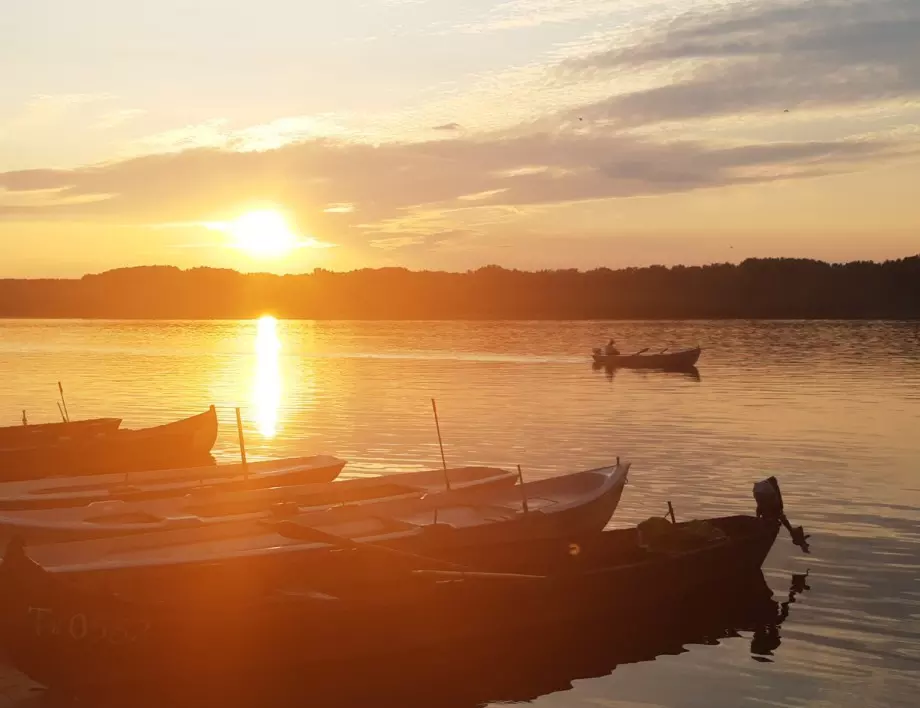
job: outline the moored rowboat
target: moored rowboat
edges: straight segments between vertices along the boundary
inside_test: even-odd
[[[111,433],[118,429],[122,421],[117,418],[99,418],[85,420],[11,426],[0,427],[0,449],[30,447],[53,444],[61,440],[65,440]]]
[[[588,622],[595,633],[598,619],[616,616],[625,624],[637,613],[654,613],[705,587],[729,583],[759,568],[777,536],[780,520],[758,509],[758,515],[709,519],[704,523],[719,533],[701,535],[688,524],[675,524],[672,534],[680,539],[667,553],[650,545],[640,530],[630,529],[508,545],[508,555],[533,574],[463,572],[447,583],[435,559],[403,556],[404,566],[372,546],[356,546],[338,553],[343,558],[336,567],[364,583],[340,583],[340,593],[317,588],[317,583],[335,585],[334,578],[306,573],[294,566],[288,574],[253,573],[253,567],[207,564],[184,592],[154,595],[146,582],[116,592],[89,585],[82,573],[48,571],[32,558],[42,550],[11,546],[0,569],[0,639],[10,663],[36,680],[65,692],[87,695],[103,690],[130,689],[178,679],[200,687],[264,676],[293,676],[306,665],[384,659],[406,652],[464,643],[489,645],[493,640],[526,642],[563,636],[577,622]],[[389,575],[378,572],[389,563],[393,566]],[[369,557],[381,562],[364,564]]]
[[[95,502],[117,500],[132,502],[185,495],[191,492],[242,491],[289,485],[330,482],[336,478],[346,463],[336,457],[321,455],[310,457],[256,462],[245,464],[219,465],[163,470],[151,470],[126,474],[107,474],[0,483],[0,509],[54,509],[82,506]]]
[[[279,569],[313,573],[327,563],[340,564],[340,554],[329,554],[341,543],[375,544],[412,554],[434,548],[479,547],[482,551],[491,545],[559,538],[599,531],[609,522],[621,497],[630,465],[626,461],[613,466],[512,486],[505,484],[479,485],[425,496],[360,505],[340,506],[313,513],[291,513],[285,509],[276,518],[260,521],[250,520],[79,541],[30,546],[30,555],[52,573],[103,577],[115,584],[119,578],[130,578],[133,586],[138,577],[156,578],[168,583],[181,575],[198,575],[216,564],[234,568]],[[145,581],[146,589],[168,595],[176,593]],[[522,495],[528,498],[528,511],[523,511]]]
[[[0,449],[0,479],[8,480],[41,479],[46,477],[136,471],[200,464],[210,459],[210,452],[217,438],[218,422],[215,406],[211,406],[207,412],[168,424],[137,430],[120,429],[72,439],[58,438],[54,443]]]
[[[465,490],[514,485],[517,477],[507,470],[483,467],[469,467],[444,470],[433,470],[297,485],[283,485],[243,491],[223,491],[218,487],[190,491],[188,495],[138,501],[115,499],[93,502],[85,506],[68,508],[0,511],[0,533],[4,537],[19,535],[28,543],[71,541],[254,520],[271,516],[294,516],[346,505],[380,504],[386,501],[419,499],[427,494],[444,491],[446,478],[455,494]],[[303,458],[284,462],[293,473],[303,474],[309,470],[324,470],[331,464],[328,458]],[[295,473],[294,465],[300,465],[302,469]]]

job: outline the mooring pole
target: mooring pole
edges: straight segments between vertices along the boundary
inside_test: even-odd
[[[445,484],[448,491],[452,490],[451,489],[449,477],[447,470],[446,459],[444,454],[443,443],[439,423],[439,418],[436,405],[436,401],[433,397],[431,400],[432,404],[439,444],[440,452],[442,459],[442,464],[444,472]]]
[[[527,496],[522,473],[522,469],[520,464],[517,465],[518,472],[519,484],[521,489],[522,501],[523,510],[525,514],[529,512],[529,508]]]
[[[242,463],[244,467],[244,475],[248,478],[248,469],[245,445],[244,435],[241,417],[241,411],[239,407],[236,407],[236,416],[240,451]]]

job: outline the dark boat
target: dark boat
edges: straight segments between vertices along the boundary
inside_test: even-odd
[[[149,470],[127,474],[118,473],[0,483],[0,509],[7,510],[65,509],[103,502],[134,502],[185,496],[191,493],[206,495],[218,493],[241,492],[284,486],[331,482],[338,476],[346,462],[331,456],[320,455],[310,457],[252,462],[246,464],[212,465],[179,469]]]
[[[378,509],[386,501],[417,501],[426,495],[444,491],[448,478],[452,492],[473,489],[513,487],[518,477],[507,470],[484,467],[466,467],[443,470],[432,470],[293,485],[288,484],[241,491],[225,490],[213,487],[205,491],[193,490],[186,495],[136,501],[113,499],[94,502],[81,507],[0,511],[0,538],[19,534],[26,542],[39,543],[72,541],[262,519],[283,514],[293,515],[313,513],[347,504],[359,507],[372,503]],[[282,467],[302,478],[321,476],[337,464],[332,458],[320,457],[269,463],[254,463],[252,472],[278,472]]]
[[[647,610],[612,605],[597,609],[596,616],[547,631],[542,629],[481,641],[455,643],[368,661],[328,663],[304,682],[302,674],[275,673],[260,680],[231,678],[221,683],[161,690],[145,696],[151,708],[165,705],[196,708],[204,703],[231,707],[269,704],[273,708],[298,708],[311,704],[332,708],[366,708],[370,706],[399,706],[403,708],[471,708],[532,702],[549,694],[573,690],[579,680],[607,676],[623,665],[653,661],[660,656],[674,656],[693,650],[692,645],[711,646],[726,639],[738,640],[742,631],[751,634],[750,651],[753,657],[773,654],[781,645],[780,630],[795,600],[796,575],[787,598],[778,603],[760,570],[753,574],[711,578],[694,593],[670,596],[668,602]],[[513,666],[513,670],[495,670],[503,666]],[[133,694],[132,705],[140,705]]]
[[[692,349],[669,353],[639,353],[628,355],[607,355],[600,349],[594,349],[592,356],[595,363],[614,368],[653,369],[669,371],[686,371],[695,366],[701,355],[701,349],[697,347]]]
[[[0,448],[0,479],[5,481],[147,470],[196,465],[212,460],[210,452],[217,438],[218,423],[216,409],[212,405],[208,411],[176,422],[139,430],[120,429],[69,439],[58,438],[53,444]]]
[[[117,418],[100,418],[85,420],[11,426],[0,427],[0,449],[30,447],[54,444],[60,441],[77,439],[111,433],[118,429],[122,421]]]
[[[729,516],[700,523],[676,524],[669,533],[646,534],[646,529],[615,530],[574,538],[508,544],[512,567],[494,559],[501,572],[480,571],[470,566],[445,566],[444,561],[380,548],[377,544],[329,544],[330,567],[321,573],[254,571],[254,567],[211,562],[200,567],[206,574],[187,578],[184,587],[151,587],[149,582],[106,590],[80,572],[49,572],[29,557],[21,543],[11,544],[0,570],[0,641],[11,664],[39,682],[71,694],[90,694],[184,681],[199,687],[271,676],[300,676],[307,665],[319,673],[332,662],[384,661],[405,652],[428,651],[437,647],[503,642],[563,636],[582,622],[597,630],[597,621],[613,608],[628,620],[637,614],[658,612],[714,583],[728,583],[759,569],[785,520],[780,503],[758,503],[757,517]]]

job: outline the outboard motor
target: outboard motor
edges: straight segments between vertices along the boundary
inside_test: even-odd
[[[766,480],[755,483],[753,489],[753,493],[757,506],[757,517],[776,520],[780,520],[783,516],[784,507],[781,492],[779,488],[778,482],[775,477],[771,477]]]
[[[754,484],[753,493],[757,506],[756,517],[780,522],[788,531],[794,544],[801,548],[804,552],[809,553],[808,535],[804,533],[803,527],[792,527],[785,514],[782,496],[777,479],[772,476],[766,480]]]

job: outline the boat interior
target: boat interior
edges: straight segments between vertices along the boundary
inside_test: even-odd
[[[247,476],[254,477],[280,476],[310,468],[318,469],[340,465],[344,466],[345,462],[331,456],[317,456],[224,465],[216,465],[166,470],[154,470],[131,473],[117,473],[78,477],[42,479],[0,483],[0,506],[14,506],[17,500],[36,498],[48,499],[55,497],[81,496],[92,499],[139,489],[141,485],[154,488],[189,487],[205,483],[217,483]]]

